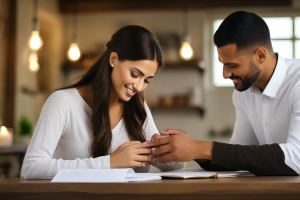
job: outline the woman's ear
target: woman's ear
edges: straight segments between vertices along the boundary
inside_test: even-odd
[[[114,67],[118,59],[118,54],[115,52],[111,52],[110,56],[109,61],[111,67]]]

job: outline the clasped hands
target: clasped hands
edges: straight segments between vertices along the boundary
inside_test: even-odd
[[[211,155],[212,143],[210,142],[198,141],[194,139],[181,130],[173,129],[169,129],[167,130],[153,135],[150,141],[142,143],[138,141],[133,141],[127,142],[123,144],[111,155],[110,162],[111,168],[125,168],[129,167],[133,168],[140,167],[144,167],[148,165],[156,166],[158,162],[162,163],[177,162],[185,162],[193,160],[198,159],[204,160],[211,159]]]

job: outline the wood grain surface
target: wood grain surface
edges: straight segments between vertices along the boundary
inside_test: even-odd
[[[12,179],[0,179],[0,199],[40,199],[44,200],[49,199],[133,199],[300,199],[300,177],[240,177],[236,178],[201,179],[185,180],[165,180],[142,182],[118,183],[50,183],[50,180],[34,180]]]

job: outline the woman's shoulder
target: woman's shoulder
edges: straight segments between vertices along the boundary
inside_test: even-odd
[[[58,90],[54,92],[48,97],[48,101],[55,102],[65,103],[68,102],[72,101],[72,97],[73,99],[76,95],[76,88],[69,88],[71,89],[66,89]]]

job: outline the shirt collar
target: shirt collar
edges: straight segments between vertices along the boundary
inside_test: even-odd
[[[270,80],[267,85],[262,94],[267,96],[271,98],[275,98],[280,86],[284,79],[286,75],[285,59],[282,57],[277,53],[276,53],[278,56],[277,62],[274,73],[273,74]],[[250,88],[250,92],[254,93],[255,94],[261,94],[261,90],[255,85],[254,85]]]

